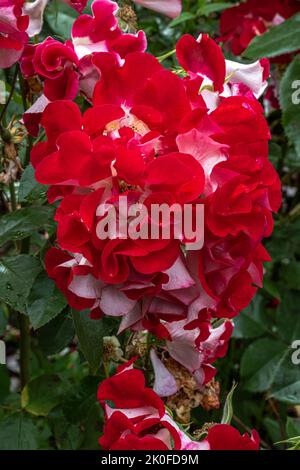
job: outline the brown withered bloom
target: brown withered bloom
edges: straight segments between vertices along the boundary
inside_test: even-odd
[[[117,16],[119,17],[120,23],[120,27],[126,32],[135,33],[137,30],[137,17],[135,12],[133,9],[129,4],[125,4],[125,5],[121,7],[118,11]]]
[[[175,378],[179,389],[177,393],[167,399],[167,406],[175,413],[177,418],[182,424],[187,424],[191,421],[191,410],[197,408],[200,406],[206,410],[218,409],[220,406],[220,401],[219,397],[220,391],[220,386],[218,381],[213,380],[201,388],[200,389],[194,378],[186,369],[170,357],[161,357],[162,361]]]

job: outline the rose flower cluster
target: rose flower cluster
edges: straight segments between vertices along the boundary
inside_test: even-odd
[[[116,4],[101,0],[93,3],[93,17],[84,14],[74,22],[72,43],[63,44],[51,39],[35,46],[30,63],[38,74],[45,77],[45,94],[50,88],[57,97],[66,89],[61,84],[75,73],[76,81],[88,82],[90,107],[83,115],[67,93],[64,100],[56,100],[48,104],[41,117],[41,124],[46,134],[46,141],[37,143],[32,152],[31,159],[38,181],[49,186],[49,202],[61,201],[56,213],[58,248],[50,249],[46,258],[47,271],[67,297],[70,305],[79,310],[90,308],[93,319],[107,315],[122,317],[120,329],[147,330],[166,340],[166,347],[172,357],[191,372],[200,385],[207,383],[216,373],[211,363],[224,354],[232,331],[231,319],[247,306],[262,282],[263,262],[270,258],[261,244],[262,239],[270,235],[273,228],[272,213],[280,207],[280,182],[268,158],[269,131],[257,98],[265,88],[269,64],[264,60],[248,65],[226,61],[219,46],[204,33],[197,40],[187,34],[177,43],[177,57],[182,70],[181,74],[166,70],[156,58],[144,52],[146,41],[143,31],[133,35],[122,33],[116,21]],[[97,210],[100,205],[110,204],[119,209],[120,198],[125,198],[128,204],[144,203],[147,207],[154,203],[179,204],[203,204],[205,209],[205,241],[202,250],[185,251],[185,239],[124,239],[116,233],[104,241],[97,236],[97,227],[101,217]],[[86,77],[78,64],[82,61],[90,63]],[[217,328],[213,328],[213,319],[225,319]],[[27,69],[27,53],[22,66]]]
[[[28,37],[32,37],[40,33],[42,28],[44,11],[50,0],[36,0],[32,1],[18,0],[0,0],[0,68],[7,68],[11,66],[20,59],[28,42]],[[175,18],[180,15],[182,9],[181,0],[144,0],[133,0],[135,3],[168,16],[171,18]],[[108,10],[106,10],[107,2],[103,1],[99,10],[99,1],[94,5],[95,9],[99,11],[97,28],[99,25],[103,35],[103,31],[103,24],[105,24],[105,15]],[[87,5],[88,0],[61,0],[81,14]],[[108,39],[107,30],[104,35]],[[84,27],[88,27],[89,23],[87,22]],[[100,15],[104,16],[100,20]]]
[[[119,366],[115,375],[103,381],[98,390],[98,399],[104,410],[106,421],[103,435],[99,440],[101,447],[105,450],[190,450],[258,450],[260,441],[257,433],[254,429],[251,435],[247,434],[241,435],[235,428],[225,424],[218,424],[212,425],[202,433],[204,438],[199,442],[195,441],[182,430],[167,412],[161,399],[149,388],[145,387],[145,379],[142,372],[133,367],[132,360],[126,364]]]
[[[38,77],[44,91],[23,118],[29,132],[36,136],[43,129],[46,136],[33,146],[31,159],[37,181],[48,186],[48,202],[56,204],[57,244],[47,252],[45,263],[48,274],[65,295],[70,306],[77,310],[89,309],[91,317],[96,320],[106,315],[120,318],[119,333],[129,329],[135,332],[148,331],[159,339],[165,353],[189,372],[200,388],[211,381],[216,373],[213,363],[225,354],[233,328],[231,319],[247,306],[263,281],[263,262],[271,260],[261,242],[273,231],[273,214],[281,205],[280,181],[268,157],[269,130],[258,99],[267,87],[269,64],[265,59],[247,65],[226,60],[219,45],[204,33],[196,39],[189,35],[182,36],[176,47],[178,66],[175,71],[167,70],[158,59],[146,52],[147,43],[144,31],[124,33],[118,23],[118,5],[110,0],[94,0],[91,14],[82,14],[74,22],[71,39],[63,43],[50,37],[38,44],[25,45],[20,64],[24,78]],[[177,449],[199,448],[216,449],[221,441],[230,448],[258,448],[257,436],[240,436],[238,432],[225,426],[213,426],[203,442],[196,444],[184,435],[168,415],[160,398],[145,387],[143,374],[128,365],[100,385],[98,397],[105,410],[107,422],[101,444],[106,449],[142,448],[169,449],[172,441]],[[113,207],[120,223],[123,215],[123,200],[128,206],[161,204],[183,208],[189,204],[193,215],[198,204],[204,207],[204,243],[202,248],[192,249],[184,235],[143,239],[123,236],[117,230],[105,239],[99,236],[99,228],[104,216],[98,208]],[[153,356],[156,373],[167,375],[168,380],[161,380],[160,396],[167,397],[174,393],[174,380],[158,356]],[[88,105],[83,113],[74,100],[80,93]],[[140,226],[147,230],[154,224],[149,216],[140,220]],[[174,12],[163,11],[171,16],[176,16],[181,10]],[[150,6],[156,2],[136,2]],[[113,410],[106,400],[115,402]]]

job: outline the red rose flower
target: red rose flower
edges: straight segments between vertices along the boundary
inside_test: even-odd
[[[206,438],[199,442],[194,441],[180,429],[173,419],[167,412],[162,401],[151,388],[146,387],[143,373],[133,367],[134,359],[124,365],[117,368],[116,374],[102,382],[98,389],[98,399],[104,410],[105,416],[105,422],[103,434],[99,440],[101,447],[105,450],[216,450],[224,449],[241,450],[259,450],[259,437],[257,432],[253,431],[251,435],[245,434],[241,436],[237,430],[228,425],[215,425],[210,428]]]
[[[231,8],[227,9],[222,13],[220,23],[220,29],[221,35],[219,40],[225,43],[232,51],[236,55],[240,55],[244,51],[255,36],[265,33],[270,27],[278,25],[299,11],[299,2],[296,0],[264,0],[264,3],[257,0],[247,0],[247,1]]]

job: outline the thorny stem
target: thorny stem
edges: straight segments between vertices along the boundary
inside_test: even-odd
[[[28,382],[30,377],[30,353],[31,349],[30,326],[29,320],[23,313],[18,313],[18,317],[20,333],[20,370],[21,388],[23,389]],[[0,115],[0,121],[4,118],[6,112],[13,96],[18,76],[19,76],[19,80],[24,110],[25,112],[27,108],[26,94],[23,77],[19,71],[18,65],[16,65],[13,80],[9,97]],[[11,211],[13,212],[17,210],[17,200],[14,181],[12,181],[9,186],[11,207]],[[23,253],[29,253],[30,245],[30,237],[22,241],[20,252]],[[31,136],[28,140],[25,158],[24,167],[28,164],[32,142]],[[0,122],[0,129],[1,135],[3,138],[5,130]]]
[[[30,377],[30,342],[31,344],[30,337],[30,327],[28,318],[24,314],[18,313],[19,324],[20,332],[20,364],[21,386],[22,390],[28,382]]]
[[[19,72],[19,80],[21,92],[23,107],[25,113],[27,109],[27,100],[24,79],[20,71]],[[25,169],[28,164],[29,164],[30,158],[30,154],[33,143],[33,141],[32,137],[28,134],[27,139],[27,144],[23,165]]]
[[[21,379],[21,387],[23,388],[28,383],[30,376],[30,358],[31,348],[30,325],[29,320],[24,314],[19,314],[20,338],[20,357]],[[25,112],[27,108],[27,102],[25,86],[23,76],[19,70],[19,80],[21,92],[24,111]],[[30,155],[31,149],[33,142],[32,137],[28,135],[27,140],[27,145],[23,165],[25,169],[28,164],[30,159]],[[30,249],[30,236],[22,240],[22,241],[20,250],[22,254],[29,253]]]
[[[6,112],[11,100],[13,96],[17,79],[18,75],[18,66],[16,65],[12,83],[10,93],[8,98],[1,112],[0,117],[0,122],[1,122]]]
[[[18,312],[18,317],[20,332],[20,367],[21,385],[22,390],[29,380],[30,374],[30,327],[28,318],[24,315]],[[9,186],[10,193],[11,211],[13,212],[17,210],[17,204],[15,188],[14,182],[12,181]]]
[[[0,135],[3,141],[6,142],[10,142],[11,139],[10,132],[6,129],[2,123],[4,117],[9,105],[14,93],[17,78],[18,74],[18,66],[16,66],[11,88],[9,96],[1,112],[0,117]]]
[[[105,362],[103,362],[103,366],[106,379],[107,377],[108,379],[110,375],[109,368],[109,363]]]
[[[25,169],[27,165],[28,165],[30,161],[30,157],[31,149],[33,144],[33,140],[31,136],[29,135],[28,134],[27,141],[27,145],[24,160],[23,165]]]
[[[21,72],[19,70],[19,81],[21,92],[23,107],[25,113],[27,109],[27,100],[24,79]],[[33,141],[32,137],[28,134],[27,139],[27,143],[25,155],[23,165],[24,169],[29,164],[30,158],[30,154],[33,143]],[[29,253],[30,247],[30,237],[28,237],[23,240],[22,239],[21,248],[21,253],[24,254]]]
[[[277,408],[277,406],[275,402],[271,397],[269,400],[269,404],[275,416],[278,423],[280,429],[281,437],[282,441],[284,441],[288,438],[287,437],[284,424],[283,423],[279,412]]]
[[[12,181],[9,185],[10,196],[11,210],[12,212],[16,211],[17,207],[17,202],[15,188],[14,181]]]

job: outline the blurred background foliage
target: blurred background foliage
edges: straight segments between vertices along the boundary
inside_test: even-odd
[[[0,365],[0,449],[98,449],[97,440],[101,432],[102,414],[94,396],[98,383],[104,378],[102,338],[116,331],[116,320],[107,319],[94,322],[90,320],[87,313],[81,315],[69,309],[64,298],[45,273],[42,261],[46,250],[55,238],[54,209],[47,204],[46,188],[35,182],[32,168],[28,162],[28,149],[31,145],[30,138],[23,138],[18,145],[18,155],[25,170],[15,185],[0,184],[0,202],[0,338],[5,340],[7,351],[7,365]],[[295,437],[300,435],[300,365],[292,364],[293,342],[300,338],[300,119],[299,105],[293,105],[291,99],[293,81],[300,78],[300,55],[296,54],[290,65],[271,66],[278,79],[281,109],[266,110],[271,131],[270,158],[281,177],[284,197],[282,209],[276,218],[274,235],[265,243],[273,261],[267,265],[264,286],[247,309],[235,321],[235,331],[227,357],[219,361],[217,379],[220,383],[222,404],[236,381],[237,386],[233,394],[233,424],[243,431],[253,428],[260,430],[263,448],[295,448]],[[201,32],[209,33],[214,38],[218,36],[220,13],[235,3],[229,1],[185,0],[182,15],[173,21],[143,8],[135,7],[138,19],[138,27],[147,31],[149,51],[159,57],[173,50],[176,42],[182,34],[189,33],[196,36]],[[255,59],[259,56],[275,57],[283,52],[296,52],[300,37],[300,22],[298,15],[284,27],[276,27],[269,33],[254,40],[241,60]],[[50,35],[61,40],[67,39],[77,13],[64,4],[53,0],[46,10],[44,25],[40,40]],[[18,82],[3,123],[17,129],[22,106],[28,106]],[[221,421],[222,409],[208,412],[201,408],[193,410],[193,421],[201,427],[205,422]],[[0,79],[5,81],[8,94],[15,79],[15,69],[1,71]],[[31,349],[28,357],[28,345],[19,332],[30,331]],[[174,55],[164,61],[165,66],[172,68],[176,66]],[[127,332],[119,338],[122,348],[130,338]],[[290,439],[289,443],[275,444]],[[10,207],[17,209],[10,214]]]

